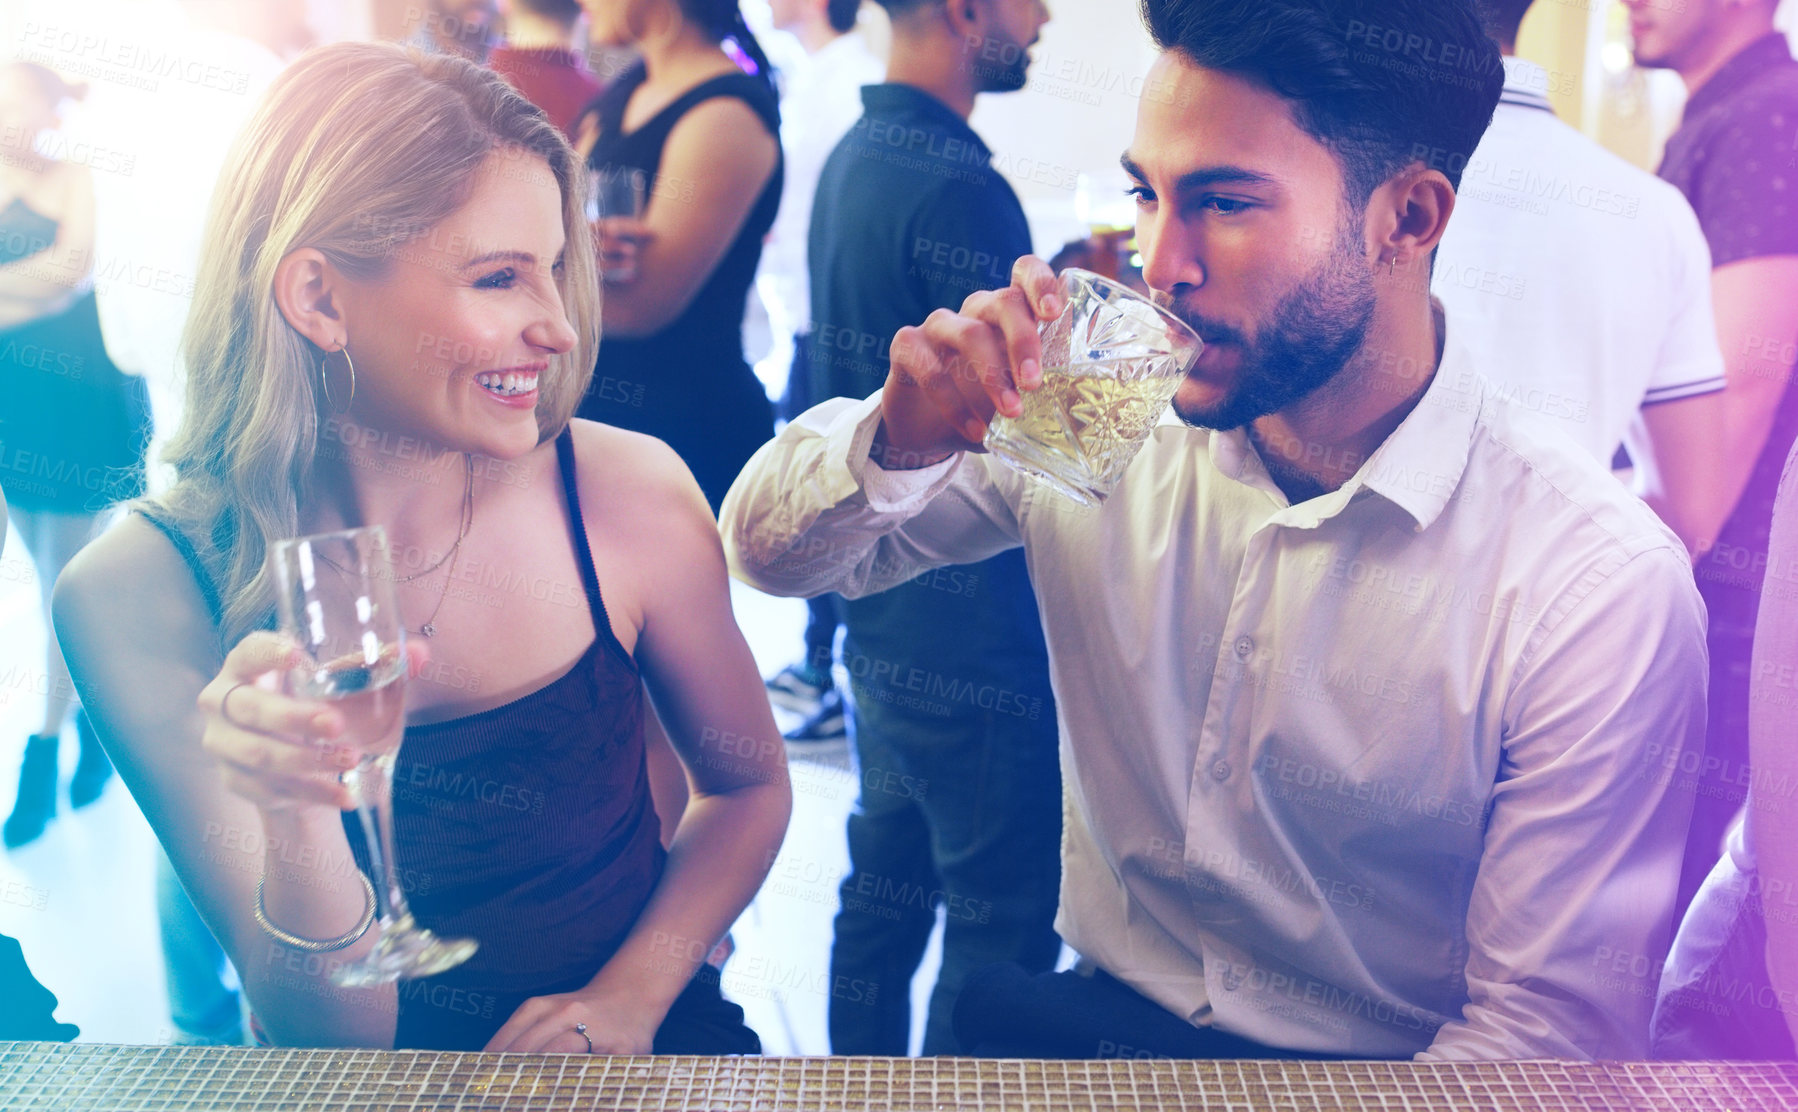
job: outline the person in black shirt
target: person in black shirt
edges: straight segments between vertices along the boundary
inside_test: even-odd
[[[1691,90],[1681,126],[1669,141],[1659,174],[1688,196],[1711,248],[1713,297],[1728,381],[1724,397],[1729,443],[1724,520],[1715,546],[1695,563],[1698,585],[1707,607],[1710,668],[1706,762],[1690,786],[1698,794],[1679,892],[1679,907],[1685,907],[1718,858],[1723,832],[1743,804],[1751,777],[1747,743],[1751,651],[1767,562],[1773,505],[1784,460],[1798,438],[1798,390],[1789,386],[1798,350],[1798,66],[1784,37],[1773,30],[1776,0],[1692,0],[1672,8],[1660,0],[1624,0],[1630,11],[1637,64],[1674,69]]]
[[[904,1055],[910,1027],[908,988],[942,905],[946,918],[943,959],[925,1027],[925,1054],[955,1052],[951,1018],[959,987],[971,970],[992,962],[1016,961],[1034,972],[1053,968],[1061,945],[1053,927],[1059,887],[1060,789],[1056,719],[1040,622],[1020,550],[980,564],[944,569],[874,597],[845,603],[845,663],[851,679],[851,734],[862,776],[861,796],[848,824],[851,871],[842,883],[832,956],[832,984],[876,984],[876,992],[832,995],[828,1018],[833,1053]],[[812,295],[812,398],[867,397],[885,382],[892,335],[938,308],[956,308],[975,291],[1005,286],[1014,261],[1032,248],[1021,203],[966,120],[979,93],[1013,91],[1024,86],[1030,46],[1048,15],[1038,0],[882,0],[895,27],[887,83],[863,88],[864,114],[828,159],[819,182],[808,246]]]

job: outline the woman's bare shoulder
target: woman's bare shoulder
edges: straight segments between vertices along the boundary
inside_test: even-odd
[[[205,602],[193,573],[167,535],[139,513],[126,513],[86,546],[69,563],[56,583],[53,610],[59,631],[66,625],[128,627],[148,620],[166,624],[190,624],[196,617],[209,628]]]
[[[617,528],[628,529],[640,536],[653,536],[664,542],[678,535],[697,531],[716,536],[716,526],[702,492],[683,460],[660,439],[605,424],[577,419],[572,424],[582,506],[596,508]]]
[[[698,489],[684,462],[663,440],[608,424],[577,418],[571,422],[577,466],[583,479],[582,494],[586,493],[586,480],[594,480],[613,490],[631,491],[650,496],[672,494],[689,484]]]
[[[714,97],[694,106],[670,130],[666,158],[677,160],[697,156],[712,159],[721,170],[760,181],[770,176],[780,157],[779,141],[765,119],[745,102],[735,97]]]

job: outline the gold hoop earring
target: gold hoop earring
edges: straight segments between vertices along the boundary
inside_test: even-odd
[[[348,354],[347,344],[333,351],[323,353],[319,364],[321,386],[328,405],[334,413],[341,415],[348,412],[349,408],[353,403],[356,392],[356,376],[353,362]],[[332,396],[329,386],[329,355],[342,353],[350,378],[350,396],[344,405],[339,407]]]

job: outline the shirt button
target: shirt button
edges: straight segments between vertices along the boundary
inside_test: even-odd
[[[1232,768],[1230,764],[1223,761],[1219,761],[1213,767],[1212,774],[1216,780],[1220,781],[1227,780],[1230,776],[1232,772]]]
[[[1237,639],[1234,646],[1236,653],[1240,659],[1246,660],[1252,653],[1254,649],[1254,641],[1249,637],[1245,635]]]

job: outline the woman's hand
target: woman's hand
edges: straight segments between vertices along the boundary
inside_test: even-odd
[[[202,689],[197,703],[205,719],[201,745],[221,763],[226,787],[266,811],[288,811],[316,807],[349,810],[356,805],[353,793],[340,779],[342,773],[357,766],[364,754],[338,740],[345,726],[342,714],[327,701],[295,698],[280,692],[282,673],[300,664],[305,656],[287,637],[259,631],[244,638],[226,658],[218,675]],[[415,673],[427,656],[423,645],[408,644],[409,670]]]
[[[603,279],[607,284],[620,285],[636,281],[639,252],[653,239],[653,233],[641,219],[621,216],[604,218],[593,223],[596,250],[599,254]]]
[[[488,1052],[549,1053],[588,1053],[588,1039],[592,1043],[591,1053],[613,1055],[649,1055],[660,1018],[652,1022],[640,1001],[588,987],[571,993],[529,998],[519,1007],[483,1049]],[[585,1024],[585,1035],[575,1029],[576,1024]]]

